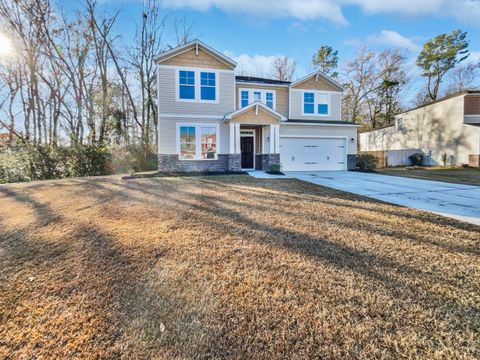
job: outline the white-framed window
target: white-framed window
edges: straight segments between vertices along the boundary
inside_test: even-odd
[[[239,90],[239,103],[242,108],[247,106],[252,103],[258,101],[263,103],[267,106],[274,110],[276,109],[276,91],[267,89],[250,89],[244,88]]]
[[[218,157],[219,135],[219,128],[218,124],[195,124],[177,123],[177,150],[180,160],[216,160]]]
[[[248,106],[249,102],[249,92],[244,90],[242,91],[241,92],[241,102],[240,100],[241,106],[242,108]]]
[[[218,80],[219,82],[218,72],[208,69],[176,69],[176,102],[190,102],[213,103],[219,103],[219,87]]]
[[[302,116],[330,116],[330,93],[326,92],[312,91],[306,91],[308,90],[302,92]]]
[[[398,118],[395,120],[396,130],[400,131],[404,129],[404,119],[402,118]]]

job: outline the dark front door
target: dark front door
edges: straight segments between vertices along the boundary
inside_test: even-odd
[[[241,137],[241,164],[242,168],[247,169],[252,169],[254,166],[254,138],[249,136],[245,137]]]

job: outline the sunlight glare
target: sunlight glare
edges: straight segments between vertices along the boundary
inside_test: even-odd
[[[11,39],[4,34],[0,33],[0,57],[8,56],[12,54],[13,52],[13,47]]]

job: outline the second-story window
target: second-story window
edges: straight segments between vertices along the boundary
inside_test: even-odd
[[[216,78],[215,73],[209,72],[202,72],[200,73],[201,95],[201,100],[215,100],[216,98]]]
[[[179,71],[179,99],[194,100],[195,98],[195,72],[193,71]]]
[[[328,115],[329,111],[328,106],[328,94],[322,93],[318,93],[317,95],[318,101],[318,106],[317,104],[318,110],[318,114],[323,115]]]
[[[305,91],[303,94],[303,115],[308,116],[330,116],[330,97],[329,93],[325,92],[315,91]]]
[[[181,69],[177,70],[176,101],[181,101],[205,103],[218,103],[220,98],[219,89],[219,74],[217,71],[201,69]]]
[[[273,110],[276,110],[276,91],[267,89],[254,89],[240,88],[239,91],[239,104],[241,108],[245,107],[254,102],[261,102]]]
[[[245,107],[248,106],[249,102],[249,92],[247,91],[241,91],[241,107]]]
[[[314,93],[306,92],[304,94],[304,113],[307,114],[314,114]]]
[[[266,95],[266,104],[269,108],[273,109],[273,93],[269,92],[267,92]]]

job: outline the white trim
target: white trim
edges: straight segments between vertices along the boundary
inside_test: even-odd
[[[298,126],[296,125],[302,126],[306,126],[304,125],[311,126],[332,126],[351,127],[360,127],[363,125],[353,124],[336,124],[324,123],[326,124],[318,123],[308,123],[309,120],[305,120],[305,123],[291,123],[285,122],[287,123],[282,123],[282,126],[289,125]]]
[[[288,93],[288,118],[291,118],[291,107],[292,109],[291,104],[292,90],[289,86]]]
[[[242,168],[242,170],[254,170],[255,168],[256,162],[255,164],[256,150],[256,141],[255,130],[253,129],[243,129],[243,131],[240,127],[240,143],[242,137],[253,137],[253,167],[251,168]],[[247,132],[250,134],[243,134],[242,136],[242,132]],[[241,155],[241,150],[240,153]]]
[[[164,117],[179,118],[183,118],[202,119],[214,119],[219,120],[224,118],[224,116],[218,115],[206,115],[186,114],[182,114],[164,113],[159,113],[159,116]]]
[[[199,45],[209,52],[220,61],[233,68],[235,68],[237,64],[234,60],[223,54],[214,49],[203,42],[197,39],[195,39],[185,44],[164,52],[154,57],[154,61],[157,62],[164,61],[175,56],[187,51],[193,46],[195,46],[197,50]]]
[[[280,135],[280,138],[292,138],[309,139],[307,138],[320,139],[324,138],[327,139],[342,139],[345,141],[344,146],[344,159],[343,163],[344,167],[344,171],[348,169],[348,145],[349,137],[345,136],[333,136],[313,135]]]
[[[235,152],[236,154],[240,154],[240,125],[239,123],[235,123]]]
[[[241,84],[251,85],[269,87],[288,87],[291,85],[289,84],[270,84],[258,82],[237,81],[236,82],[237,86],[241,86]]]
[[[276,111],[271,109],[264,104],[260,102],[253,102],[247,106],[239,109],[229,114],[225,115],[224,120],[230,120],[234,117],[247,111],[254,107],[259,107],[263,110],[270,113],[278,118],[282,121],[286,121],[288,119],[283,115],[281,114]]]
[[[158,64],[157,66],[157,74],[156,78],[157,84],[156,89],[157,87],[157,154],[161,153],[160,152],[160,136],[161,132],[160,128],[160,120],[161,116],[160,111],[160,72],[158,69]]]
[[[275,130],[274,124],[270,124],[269,129],[269,154],[274,154],[274,150],[275,150],[274,146]]]
[[[254,95],[253,97],[254,92],[260,92],[260,96],[261,96],[260,102],[261,102],[266,105],[266,94],[268,93],[272,93],[273,95],[273,110],[277,111],[276,110],[276,90],[268,89],[246,88],[239,88],[238,91],[238,101],[239,107],[240,109],[242,105],[242,101],[241,94],[242,96],[242,91],[247,91],[248,93],[249,98],[249,103],[247,106],[251,103],[252,100],[254,100]]]
[[[301,101],[301,112],[302,116],[307,117],[330,117],[331,115],[331,93],[327,91],[311,90],[302,90]],[[314,101],[313,105],[314,109],[314,113],[305,113],[304,110],[304,97],[305,93],[313,93],[314,95]],[[326,114],[319,114],[318,111],[318,106],[320,103],[318,100],[319,94],[326,94],[328,98],[328,104],[327,102],[328,109],[328,113]]]
[[[230,123],[229,126],[229,154],[235,154],[235,130],[234,123]]]
[[[339,91],[323,90],[305,89],[298,89],[300,88],[295,89],[291,88],[290,91],[295,92],[305,92],[303,91],[310,92],[318,92],[316,91],[334,94],[342,94],[344,93]]]
[[[218,156],[220,151],[220,129],[218,123],[176,123],[176,152],[179,157],[179,161],[207,161],[218,160]],[[195,159],[180,159],[180,127],[195,127],[195,148],[196,154]],[[203,127],[216,127],[216,151],[214,159],[201,159],[201,132],[197,131]]]
[[[179,68],[175,70],[175,101],[178,102],[199,103],[206,104],[220,104],[220,81],[219,74],[216,70],[210,69],[202,69],[194,70],[183,68]],[[181,99],[179,96],[179,71],[189,71],[194,72],[194,99]],[[201,72],[215,73],[215,100],[201,100]]]
[[[191,71],[208,71],[221,73],[232,74],[234,73],[234,70],[216,69],[217,68],[198,67],[187,66],[177,65],[162,65],[160,64],[156,66],[160,69],[169,70],[180,70],[185,69]]]
[[[290,84],[290,87],[294,87],[303,82],[314,76],[322,77],[324,79],[328,82],[329,82],[338,88],[341,93],[345,90],[343,86],[339,83],[330,77],[318,71],[309,74],[295,81]]]
[[[280,125],[278,124],[276,124],[274,125],[275,129],[275,135],[274,140],[275,138],[274,150],[274,154],[279,154],[280,152]]]

